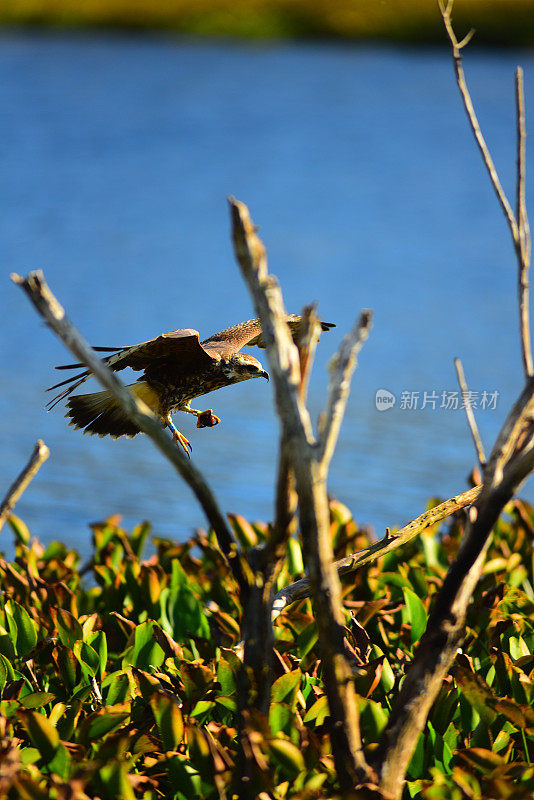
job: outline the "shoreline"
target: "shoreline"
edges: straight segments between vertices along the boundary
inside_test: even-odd
[[[165,32],[219,39],[227,38],[264,41],[273,40],[382,42],[404,44],[446,44],[443,28],[436,5],[430,0],[390,0],[386,3],[342,1],[333,5],[323,0],[317,0],[313,3],[291,0],[235,0],[232,5],[226,0],[198,0],[193,4],[184,0],[161,0],[156,6],[148,0],[109,0],[104,4],[88,0],[5,0],[0,6],[0,29],[100,30],[149,33]],[[454,8],[455,27],[460,33],[475,29],[474,44],[507,47],[534,47],[534,3],[528,0],[458,0]]]

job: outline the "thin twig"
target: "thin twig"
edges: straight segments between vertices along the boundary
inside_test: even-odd
[[[503,189],[492,158],[480,128],[478,120],[467,86],[462,64],[461,50],[467,45],[473,33],[469,33],[460,43],[453,29],[451,15],[453,3],[449,1],[446,6],[441,0],[437,0],[445,27],[452,47],[454,64],[457,83],[462,98],[469,122],[491,182],[509,226],[515,246],[519,244],[519,229],[513,211]]]
[[[352,329],[345,337],[338,352],[331,361],[330,370],[330,381],[327,404],[325,410],[321,416],[319,427],[319,457],[323,469],[328,467],[335,449],[349,394],[351,379],[357,363],[357,356],[370,333],[372,322],[372,311],[364,310]]]
[[[300,377],[299,391],[301,402],[306,402],[309,383],[315,354],[321,331],[318,317],[316,311],[316,304],[304,307],[302,314],[302,321],[296,339],[296,343],[299,355]]]
[[[486,461],[484,449],[476,421],[464,372],[462,363],[459,358],[455,358],[454,362],[457,373],[458,381],[461,389],[464,402],[464,407],[468,423],[475,447],[480,467],[483,471]]]
[[[134,397],[111,370],[98,356],[66,316],[64,309],[48,287],[41,270],[29,272],[27,279],[13,273],[11,279],[24,290],[37,310],[76,358],[84,364],[106,389],[110,391],[124,412],[142,431],[150,437],[157,447],[176,469],[194,493],[215,532],[221,550],[227,559],[238,584],[242,587],[247,583],[237,543],[223,515],[211,490],[200,472],[171,440],[149,407],[139,399]]]
[[[529,287],[529,273],[531,253],[531,247],[530,230],[526,205],[526,130],[524,92],[523,70],[518,66],[515,76],[516,113],[517,129],[517,173],[516,184],[517,194],[516,215],[519,231],[519,246],[518,259],[519,263],[518,288],[522,353],[525,374],[527,378],[534,374],[532,359],[530,332]]]
[[[470,505],[478,498],[482,490],[482,486],[476,486],[430,509],[393,533],[388,533],[379,541],[362,550],[336,561],[334,565],[337,570],[339,576],[350,574],[362,567],[374,562],[379,558],[413,539],[429,527],[436,524],[457,511]],[[273,620],[290,605],[310,596],[311,588],[308,578],[304,578],[281,589],[275,596],[273,607]]]
[[[290,466],[290,458],[283,433],[280,440],[279,465],[276,492],[275,519],[273,530],[265,549],[265,564],[266,570],[270,561],[276,562],[278,566],[273,570],[271,578],[275,581],[282,560],[286,553],[287,540],[296,530],[297,496],[295,490],[295,478]],[[296,340],[299,355],[300,376],[299,395],[301,403],[305,404],[308,385],[320,331],[319,323],[314,306],[308,306],[303,309],[301,326]]]
[[[38,439],[35,445],[29,461],[25,467],[9,489],[0,506],[0,529],[2,528],[7,518],[43,463],[48,459],[50,453],[49,449],[42,440]]]

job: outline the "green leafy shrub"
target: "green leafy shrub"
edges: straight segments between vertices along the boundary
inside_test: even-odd
[[[0,561],[0,798],[146,798],[230,798],[236,794],[237,732],[236,688],[239,678],[240,601],[233,580],[212,533],[200,530],[186,543],[155,539],[156,555],[144,560],[141,554],[150,529],[146,522],[127,534],[116,517],[92,527],[94,554],[90,564],[82,568],[78,554],[57,542],[44,548],[15,516],[10,518],[16,549],[14,562]],[[428,798],[531,798],[534,791],[534,567],[531,544],[534,527],[534,509],[523,501],[513,501],[496,527],[486,566],[469,609],[465,644],[441,690],[411,762],[404,796]],[[343,580],[348,642],[358,666],[355,670],[364,745],[370,755],[376,746],[426,623],[431,603],[461,542],[465,516],[461,513]],[[328,730],[328,712],[310,600],[291,606],[277,620],[275,674],[269,719],[251,718],[248,741],[264,790],[276,798],[333,798],[337,790]],[[359,528],[344,505],[331,501],[331,533],[338,559],[369,545],[369,531]],[[262,545],[269,528],[231,514],[230,522],[243,548]],[[279,588],[303,576],[300,544],[293,539],[279,581]]]

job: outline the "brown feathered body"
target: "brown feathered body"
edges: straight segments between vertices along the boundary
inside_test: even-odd
[[[171,425],[171,414],[178,410],[188,411],[199,417],[206,413],[191,409],[190,404],[194,399],[229,385],[256,377],[268,377],[260,362],[250,354],[238,352],[244,346],[265,347],[259,320],[253,319],[228,328],[200,342],[198,332],[192,329],[180,329],[130,347],[98,349],[117,351],[103,359],[112,370],[118,371],[127,367],[144,372],[138,381],[128,387],[132,394],[145,402],[159,418],[163,425]],[[134,436],[141,431],[124,413],[109,391],[78,395],[70,394],[92,376],[88,370],[50,388],[54,389],[67,385],[48,405],[49,409],[67,397],[67,416],[75,428],[84,429],[84,433],[113,437]],[[301,317],[289,314],[287,321],[294,336],[297,332]],[[77,369],[83,365],[71,364],[57,369]],[[333,324],[322,322],[322,330],[328,330]],[[213,417],[213,421],[203,425],[215,425],[219,418]]]

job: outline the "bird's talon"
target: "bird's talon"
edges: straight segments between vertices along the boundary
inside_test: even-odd
[[[175,429],[172,432],[173,439],[175,443],[180,445],[183,449],[188,458],[190,458],[190,454],[187,450],[188,446],[192,453],[192,446],[189,441],[185,436]]]
[[[197,428],[212,427],[216,425],[221,421],[218,416],[214,415],[211,409],[206,410],[198,414],[197,421]]]

